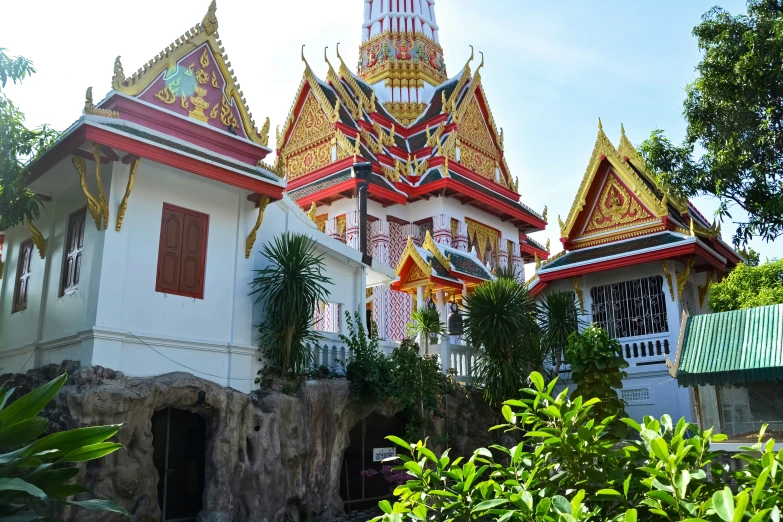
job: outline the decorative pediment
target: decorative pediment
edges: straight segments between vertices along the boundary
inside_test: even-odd
[[[327,115],[322,109],[314,95],[310,92],[306,98],[287,143],[284,146],[284,152],[287,156],[326,139],[330,139],[334,134],[334,126]]]
[[[635,170],[613,145],[604,132],[599,119],[598,136],[588,165],[566,221],[560,220],[561,230],[561,237],[573,240],[576,232],[575,228],[578,223],[585,223],[584,227],[579,227],[579,232],[588,232],[589,226],[614,228],[636,221],[632,216],[639,215],[647,215],[646,219],[661,218],[669,213],[665,201],[660,200]],[[607,163],[615,182],[609,183],[609,178],[599,175],[606,172]],[[605,196],[603,204],[589,205]],[[590,212],[590,220],[586,221],[582,215],[586,212]],[[591,201],[590,195],[597,192],[600,195]],[[603,184],[606,179],[607,183],[600,189],[596,186],[597,182]],[[621,197],[624,190],[629,197]],[[596,211],[601,211],[603,218],[597,215]],[[592,220],[598,218],[600,225]],[[625,210],[620,215],[616,213],[621,210]],[[634,206],[634,201],[638,203],[638,207]],[[615,206],[620,200],[620,207]],[[614,224],[610,223],[609,215]]]
[[[582,228],[582,234],[593,234],[641,223],[652,221],[658,219],[628,188],[611,169],[607,174],[602,188],[598,196],[591,206],[592,212]]]
[[[470,144],[486,153],[499,158],[500,154],[491,135],[486,121],[476,98],[474,97],[470,102],[463,118],[459,124],[459,135],[461,140]]]
[[[213,0],[204,19],[156,56],[130,77],[125,77],[120,58],[115,61],[113,88],[118,91],[137,98],[171,112],[194,119],[252,141],[263,146],[268,146],[269,120],[267,119],[262,130],[258,131],[220,42],[217,31],[216,4]]]

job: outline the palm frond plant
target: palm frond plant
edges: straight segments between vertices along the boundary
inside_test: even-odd
[[[72,506],[85,509],[117,513],[130,517],[127,511],[109,500],[97,498],[76,501],[73,496],[91,493],[78,483],[72,482],[80,470],[72,464],[97,459],[123,448],[121,444],[107,441],[119,431],[121,425],[96,426],[57,432],[41,437],[49,427],[49,421],[38,415],[57,394],[66,381],[66,373],[11,402],[7,403],[16,390],[0,386],[0,520],[25,522],[52,520],[52,510],[57,507]]]
[[[317,253],[314,241],[306,235],[287,232],[263,246],[262,254],[269,264],[266,268],[255,271],[256,275],[251,284],[253,289],[250,295],[257,295],[256,303],[263,302],[266,307],[264,320],[259,328],[262,346],[269,361],[280,374],[300,373],[313,363],[313,353],[305,347],[308,342],[316,342],[320,336],[314,331],[314,312],[317,304],[327,299],[330,294],[326,287],[332,280],[324,274],[325,265],[322,254]]]
[[[408,335],[415,336],[421,334],[425,350],[425,355],[429,355],[430,336],[441,335],[446,331],[446,326],[441,320],[438,310],[427,306],[424,306],[412,313],[411,320],[407,325]]]
[[[474,376],[476,383],[484,387],[486,399],[493,403],[515,396],[525,383],[528,374],[529,360],[528,347],[538,336],[535,302],[525,287],[521,285],[515,280],[499,278],[476,287],[474,291],[466,296],[463,324],[465,340],[475,348],[484,348],[476,363]]]
[[[558,374],[563,361],[565,350],[568,345],[570,335],[578,331],[580,326],[576,296],[574,292],[566,290],[551,292],[541,297],[539,301],[537,313],[541,332],[541,353],[543,357],[542,362],[548,362],[554,370],[554,375]],[[545,374],[550,373],[541,368],[536,370]]]
[[[518,281],[519,271],[510,263],[504,265],[498,265],[495,269],[494,275],[498,278],[508,279]]]

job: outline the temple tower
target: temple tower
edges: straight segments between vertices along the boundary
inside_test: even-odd
[[[447,80],[446,68],[438,38],[438,27],[435,16],[434,0],[365,0],[365,10],[358,73],[373,89],[377,98],[392,115],[399,120],[410,121],[420,116],[431,99],[436,87]]]

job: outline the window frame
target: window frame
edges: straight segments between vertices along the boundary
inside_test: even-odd
[[[61,272],[58,297],[63,297],[67,295],[71,295],[79,289],[79,282],[66,288],[65,284],[66,272],[70,253],[69,249],[70,243],[71,224],[76,219],[81,219],[81,242],[82,244],[81,251],[84,247],[84,241],[86,226],[86,214],[87,208],[85,206],[69,215],[66,229]],[[81,262],[79,265],[79,274],[81,274]],[[83,254],[82,259],[83,262]]]
[[[206,268],[208,244],[209,220],[209,214],[204,213],[164,202],[161,211],[161,221],[160,234],[158,248],[158,258],[156,268],[155,292],[162,293],[168,295],[176,295],[190,298],[204,300],[206,281]],[[165,223],[163,217],[167,209],[171,211],[178,212],[189,215],[194,218],[203,219],[204,224],[202,232],[202,239],[203,249],[201,259],[201,287],[200,292],[190,292],[163,288],[160,283],[162,255],[164,250],[164,241]],[[180,247],[184,246],[184,235],[185,229],[183,221],[183,237],[181,241]],[[181,268],[183,257],[180,252],[179,262]]]
[[[12,298],[12,314],[24,311],[27,309],[29,294],[30,282],[32,271],[32,260],[34,253],[34,244],[32,238],[28,238],[19,245],[17,258],[16,275],[14,285],[14,290]],[[21,290],[21,282],[24,258],[23,255],[28,248],[30,251],[30,268],[27,279],[26,290],[27,294],[24,303],[19,303],[19,294]]]
[[[668,305],[663,288],[663,277],[659,275],[653,275],[593,286],[590,290],[591,302],[591,320],[606,330],[612,338],[623,339],[664,335],[671,331],[668,319]],[[639,301],[635,308],[650,309],[649,330],[641,333],[634,333],[632,323],[642,319],[641,329],[648,330],[647,315],[633,315],[634,308],[633,301]],[[652,290],[648,295],[633,295],[633,289],[637,282],[641,291]],[[615,299],[612,291],[614,287],[621,288],[622,294],[619,299]],[[623,333],[627,323],[628,335],[617,335]],[[596,294],[603,293],[600,300]],[[618,307],[616,311],[612,312],[614,306]],[[605,308],[602,312],[599,307]],[[653,304],[652,299],[657,300]],[[653,309],[659,307],[658,311]]]

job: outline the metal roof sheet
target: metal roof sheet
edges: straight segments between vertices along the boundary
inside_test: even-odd
[[[680,385],[687,386],[713,384],[739,384],[751,382],[783,381],[783,304],[742,310],[691,317],[687,319],[675,369],[675,374]]]

